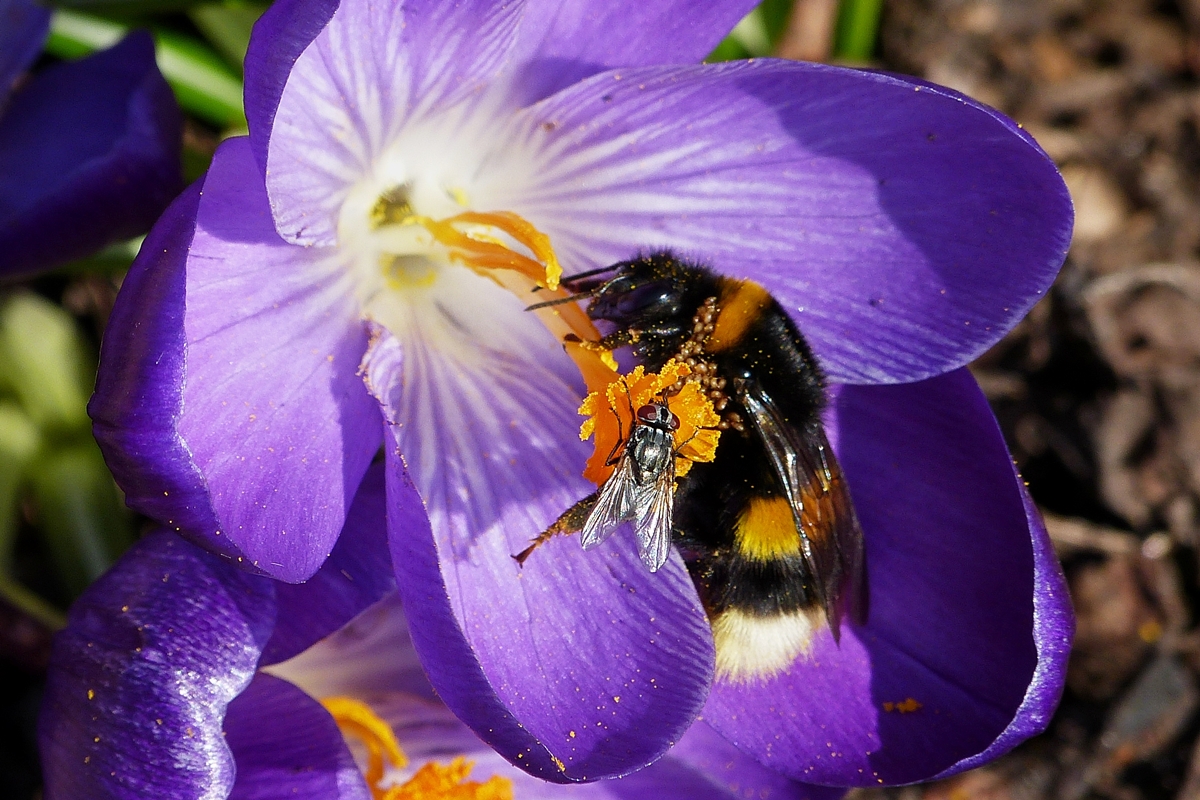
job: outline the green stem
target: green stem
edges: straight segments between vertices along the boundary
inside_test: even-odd
[[[0,598],[39,622],[52,631],[62,630],[66,625],[66,619],[64,614],[37,595],[18,583],[6,577],[0,577]]]
[[[833,55],[835,59],[856,62],[867,62],[874,56],[883,0],[841,0]]]

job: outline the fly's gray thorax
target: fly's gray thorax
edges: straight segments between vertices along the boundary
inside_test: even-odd
[[[649,425],[638,425],[632,432],[628,443],[629,455],[632,460],[635,481],[640,485],[648,484],[667,467],[674,456],[674,441],[671,433]]]

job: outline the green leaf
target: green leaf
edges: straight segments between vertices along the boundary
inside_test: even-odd
[[[716,63],[727,61],[749,58],[750,54],[743,45],[738,42],[731,36],[727,36],[718,45],[705,59],[705,63]]]
[[[69,435],[91,430],[86,411],[86,404],[94,383],[95,358],[72,317],[59,306],[31,293],[21,293],[12,297],[0,310],[0,379],[11,388],[27,414],[44,433]]]
[[[771,52],[775,52],[776,48],[786,32],[795,0],[764,0],[759,7],[766,33],[770,43]]]
[[[243,84],[218,55],[198,40],[170,31],[157,31],[155,35],[157,46],[157,61],[162,72],[174,89],[181,106],[187,110],[223,128],[246,125],[243,107]]]
[[[41,445],[42,438],[36,425],[18,404],[10,400],[0,401],[0,578],[12,575],[12,553],[19,522],[18,518],[20,490],[25,478],[27,468]]]
[[[61,267],[57,271],[64,274],[94,274],[114,276],[124,273],[128,270],[137,254],[145,237],[139,236],[128,240],[111,245],[85,258],[71,262]]]
[[[705,60],[709,63],[770,55],[786,31],[794,0],[766,0],[749,12]]]
[[[870,61],[874,55],[880,20],[883,0],[842,0],[840,5],[833,53],[833,57],[838,60],[862,63]]]
[[[157,14],[182,11],[213,0],[43,0],[42,4],[55,9],[76,10],[116,17],[130,17],[140,15]]]
[[[205,44],[191,37],[170,30],[154,31],[158,67],[173,89],[180,104],[185,110],[220,127],[236,127],[245,125],[242,97],[242,81],[219,56]],[[126,26],[91,14],[61,9],[53,14],[46,52],[64,58],[77,58],[114,44],[129,30]]]
[[[188,16],[209,42],[240,75],[247,50],[252,27],[268,6],[260,3],[244,3],[228,0],[226,2],[201,5],[189,10]]]
[[[77,12],[60,10],[52,15],[50,34],[45,46],[47,52],[65,59],[81,58],[98,50],[110,47],[118,42],[128,31],[127,27],[116,22]]]
[[[40,597],[15,581],[7,577],[0,576],[0,598],[37,620],[51,631],[58,631],[66,626],[66,617],[62,612]]]
[[[87,440],[41,454],[30,466],[29,472],[37,504],[39,528],[45,537],[60,578],[72,597],[78,596],[89,584],[107,570],[132,542],[129,514],[121,502],[119,493],[94,441]]]

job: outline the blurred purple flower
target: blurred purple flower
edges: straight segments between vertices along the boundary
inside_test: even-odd
[[[250,574],[162,529],[144,538],[80,598],[72,610],[68,628],[56,638],[40,728],[47,800],[95,798],[307,798],[311,800],[365,800],[372,796],[332,716],[317,702],[333,696],[359,698],[392,727],[410,761],[404,773],[387,777],[404,781],[427,761],[448,762],[461,755],[476,763],[470,780],[482,782],[495,774],[512,782],[514,798],[734,799],[745,795],[832,800],[841,792],[793,783],[742,755],[701,724],[664,758],[630,778],[579,787],[544,783],[511,766],[470,732],[438,700],[418,664],[395,593],[383,522],[383,474],[378,468],[367,474],[334,554],[308,583],[293,586]]]
[[[50,66],[18,87],[17,78],[37,58],[48,31],[50,11],[23,0],[0,0],[0,277],[42,271],[88,255],[105,246],[144,233],[183,186],[180,164],[182,117],[171,90],[156,67],[153,42],[147,33],[133,33],[111,48],[81,60]]]
[[[242,566],[289,582],[309,579],[332,551],[368,462],[385,445],[388,540],[416,651],[446,706],[511,763],[550,781],[580,781],[625,774],[660,757],[698,716],[744,752],[794,779],[839,786],[916,781],[982,764],[1044,727],[1059,696],[1073,621],[1058,565],[985,401],[963,364],[996,342],[1047,289],[1062,262],[1072,228],[1069,196],[1049,159],[1011,120],[949,90],[888,75],[768,59],[708,66],[664,66],[698,61],[748,8],[749,2],[400,2],[280,0],[257,25],[245,67],[250,138],[225,142],[206,178],[175,202],[149,236],[112,313],[91,413],[110,465],[134,507]],[[651,575],[622,537],[590,554],[568,539],[547,544],[520,572],[510,556],[592,486],[580,477],[588,448],[578,440],[579,372],[519,297],[452,259],[448,228],[525,253],[506,227],[477,222],[513,213],[546,235],[571,273],[665,247],[766,285],[795,317],[834,383],[829,426],[865,531],[871,593],[870,623],[843,631],[840,647],[820,633],[810,654],[770,681],[713,684],[712,635],[679,555]]]

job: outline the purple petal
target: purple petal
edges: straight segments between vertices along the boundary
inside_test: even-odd
[[[497,774],[513,782],[514,796],[527,800],[552,800],[565,797],[601,800],[736,800],[749,797],[782,800],[837,800],[845,790],[800,785],[766,769],[738,751],[701,723],[694,726],[679,745],[649,767],[622,778],[567,786],[542,781],[511,766],[459,722],[443,704],[400,694],[371,698],[372,708],[392,726],[411,763],[395,774],[395,781],[404,782],[427,761],[445,762],[462,755],[475,764],[469,779],[482,782]],[[704,729],[704,744],[697,744],[696,728]],[[687,757],[681,757],[682,749],[691,744]]]
[[[704,713],[705,720],[742,750],[794,778],[829,785],[864,785],[920,781],[979,762],[982,754],[996,755],[1043,728],[1062,689],[1065,648],[1070,638],[1070,611],[1059,568],[1040,525],[1031,525],[1022,488],[991,412],[969,373],[962,370],[920,383],[900,386],[841,387],[834,401],[829,428],[847,477],[865,535],[871,597],[868,625],[843,629],[840,648],[826,632],[816,638],[811,655],[774,680],[745,684],[716,684]]]
[[[420,339],[406,340],[402,359],[398,341],[381,332],[367,361],[368,380],[385,403],[395,439],[388,447],[389,534],[393,560],[418,654],[441,699],[483,739],[514,764],[545,780],[590,780],[625,773],[657,758],[688,726],[701,705],[712,671],[711,637],[696,594],[677,554],[655,575],[642,568],[631,537],[617,537],[598,551],[584,554],[573,537],[549,542],[520,569],[511,557],[573,501],[591,491],[579,477],[585,457],[570,410],[573,406],[542,364],[555,362],[553,350],[520,351],[503,347],[504,338],[520,335],[505,325],[485,341],[463,333],[461,339],[482,349],[454,357],[422,350]],[[467,327],[489,324],[486,313],[456,320]],[[511,325],[526,325],[518,315]]]
[[[296,60],[327,24],[340,4],[340,0],[278,0],[271,4],[254,25],[244,62],[244,103],[253,154],[262,174],[266,172],[267,148],[277,108],[289,75]]]
[[[292,582],[310,578],[330,553],[356,489],[380,441],[378,411],[356,373],[366,340],[348,275],[329,250],[288,246],[277,237],[245,138],[222,144],[204,183],[194,228],[187,223],[196,195],[172,208],[147,242],[118,301],[104,347],[96,397],[90,407],[98,436],[132,507],[179,529],[208,548],[236,556],[266,574]]]
[[[744,796],[721,790],[702,770],[696,770],[669,756],[625,778],[565,786],[541,780],[515,768],[481,741],[442,704],[402,694],[371,697],[372,709],[392,726],[403,749],[410,759],[406,767],[388,774],[388,782],[403,783],[428,761],[446,763],[456,757],[465,757],[474,765],[468,780],[482,782],[497,775],[513,783],[513,796],[525,800],[555,800],[559,798],[586,798],[593,800],[733,800]],[[789,795],[776,795],[782,800]]]
[[[225,719],[226,741],[237,763],[236,781],[229,800],[282,800],[300,797],[309,800],[369,800],[371,794],[334,720],[318,702],[288,682],[260,673],[229,706]]]
[[[840,800],[846,789],[810,785],[791,780],[779,773],[769,769],[754,759],[738,750],[702,720],[698,720],[663,761],[676,760],[708,775],[710,779],[727,789],[733,797],[770,798],[777,800]]]
[[[702,60],[755,4],[754,0],[724,0],[700,3],[682,1],[646,3],[635,0],[593,0],[565,3],[554,0],[530,0],[523,20],[518,45],[513,55],[521,104],[534,102],[594,74],[611,68],[669,64],[692,64]]]
[[[234,784],[234,764],[221,729],[226,707],[250,682],[276,613],[271,581],[247,574],[161,529],[141,540],[83,594],[71,610],[68,625],[55,639],[39,726],[39,738],[48,800],[94,797],[121,798],[222,796]]]
[[[11,99],[0,120],[0,273],[15,274],[46,269],[88,254],[105,245],[145,232],[183,185],[180,169],[181,116],[172,92],[155,66],[153,42],[147,33],[133,33],[112,48],[79,61],[54,65],[37,75]]]
[[[495,164],[473,189],[473,202],[481,207],[514,209],[552,237],[560,259],[571,272],[612,263],[651,248],[670,247],[728,274],[759,280],[794,314],[832,380],[855,383],[912,381],[961,366],[995,342],[1043,295],[1063,261],[1073,218],[1066,188],[1047,156],[1010,119],[948,90],[915,85],[892,76],[813,64],[760,60],[702,67],[638,69],[598,75],[527,110],[514,131],[495,144]]]
[[[208,549],[234,557],[240,555],[228,538],[202,536],[219,528],[206,495],[202,479],[175,427],[181,411],[185,366],[183,322],[187,246],[194,232],[194,222],[203,184],[198,181],[171,204],[147,237],[118,294],[102,344],[95,394],[87,407],[94,423],[94,434],[118,483],[125,490],[127,505],[180,531],[184,530]]]
[[[342,628],[360,613],[395,589],[395,580],[388,551],[385,518],[385,494],[383,465],[381,461],[366,472],[348,513],[345,525],[330,556],[312,578],[301,584],[280,584],[276,589],[278,612],[274,633],[263,654],[262,664],[271,664],[285,660],[309,648],[312,644]]]
[[[0,0],[0,113],[3,113],[6,98],[15,81],[33,62],[41,51],[49,30],[50,10],[25,0]]]
[[[964,759],[937,776],[941,778],[979,766],[997,758],[1028,738],[1039,734],[1046,729],[1062,695],[1067,664],[1075,629],[1075,620],[1066,582],[1041,516],[1022,482],[1021,487],[1024,507],[1032,535],[1035,562],[1034,629],[1033,633],[1038,653],[1038,662],[1021,706],[1005,730],[981,753]]]
[[[323,30],[296,60],[275,110],[271,129],[254,136],[269,135],[266,162],[267,187],[277,228],[286,240],[299,244],[333,244],[338,241],[338,216],[351,188],[370,177],[385,148],[405,148],[399,133],[432,115],[474,97],[499,72],[514,41],[522,3],[450,2],[417,0],[376,3],[369,0],[344,0]],[[393,186],[379,186],[380,194]],[[409,151],[406,157],[421,159]]]

